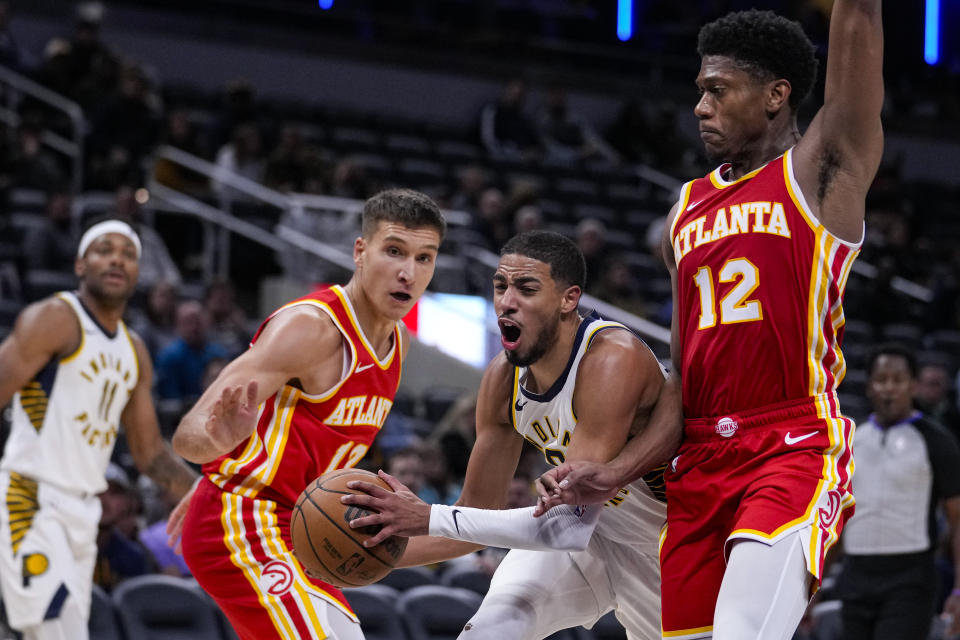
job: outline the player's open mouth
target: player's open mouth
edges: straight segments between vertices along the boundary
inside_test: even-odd
[[[516,348],[522,332],[520,327],[511,321],[503,319],[500,319],[498,323],[501,333],[501,340],[502,344],[505,349],[512,349]]]
[[[390,296],[399,302],[405,303],[410,301],[413,297],[409,294],[404,292],[391,292]]]

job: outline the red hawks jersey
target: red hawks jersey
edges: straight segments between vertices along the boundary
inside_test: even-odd
[[[221,489],[246,497],[272,500],[282,508],[290,510],[307,484],[326,471],[355,466],[368,450],[389,413],[400,381],[402,353],[402,342],[399,322],[394,330],[394,346],[384,359],[379,359],[360,327],[350,301],[341,287],[334,286],[289,303],[266,319],[254,338],[254,343],[266,325],[277,313],[296,305],[313,305],[328,314],[343,336],[345,353],[343,373],[339,381],[324,393],[313,396],[287,383],[260,406],[257,427],[253,435],[228,454],[203,466],[204,473]]]
[[[713,417],[833,391],[846,375],[840,346],[845,322],[842,304],[844,288],[860,246],[835,237],[812,214],[794,176],[791,151],[733,182],[722,178],[730,165],[722,165],[706,176],[683,185],[676,215],[670,230],[677,271],[683,405],[685,418]]]

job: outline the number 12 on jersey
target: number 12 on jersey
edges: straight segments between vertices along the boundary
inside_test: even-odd
[[[757,300],[747,300],[748,296],[759,286],[759,270],[747,258],[735,258],[727,261],[719,271],[719,283],[737,283],[719,302],[721,324],[729,324],[762,320],[762,304]],[[700,309],[698,329],[707,329],[715,326],[717,321],[715,288],[712,270],[707,265],[699,268],[694,277],[694,281],[699,291]]]

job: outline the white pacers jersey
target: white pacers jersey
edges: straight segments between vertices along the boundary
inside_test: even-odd
[[[562,463],[577,421],[573,406],[575,387],[579,364],[595,336],[602,330],[630,330],[620,323],[603,320],[594,313],[581,321],[565,371],[545,393],[539,394],[527,390],[522,384],[527,372],[525,367],[515,367],[510,412],[514,427],[521,436],[544,453],[547,462],[555,466]],[[643,478],[621,489],[618,495],[606,503],[594,533],[615,542],[640,545],[656,556],[659,535],[666,513],[663,466],[652,471]],[[629,372],[623,372],[624,383],[628,384],[631,377]]]
[[[108,333],[84,308],[78,297],[73,292],[59,292],[57,296],[69,304],[78,318],[81,330],[81,345],[73,354],[59,360],[53,359],[14,397],[12,428],[0,466],[0,470],[14,472],[73,493],[96,494],[106,490],[105,472],[118,434],[121,416],[139,376],[138,361],[132,340],[122,320],[114,334]]]

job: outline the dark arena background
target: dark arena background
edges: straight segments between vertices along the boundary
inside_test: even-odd
[[[801,131],[820,105],[831,0],[234,0],[119,0],[85,3],[50,0],[0,2],[0,338],[7,335],[23,305],[76,285],[73,264],[79,234],[90,221],[108,214],[131,221],[144,237],[145,257],[127,322],[145,338],[156,366],[155,396],[165,437],[195,399],[164,349],[185,336],[217,348],[205,371],[205,382],[246,345],[264,315],[319,284],[346,282],[362,201],[385,187],[404,186],[427,192],[445,208],[449,229],[429,291],[406,320],[416,342],[387,425],[361,466],[376,470],[400,450],[419,449],[425,461],[418,480],[437,503],[455,501],[469,452],[475,394],[484,365],[501,349],[489,286],[501,243],[518,231],[543,227],[574,237],[588,260],[585,306],[633,327],[668,362],[671,285],[658,248],[664,218],[685,181],[709,171],[695,125],[696,35],[701,25],[733,9],[769,8],[799,21],[818,48],[821,77],[801,113]],[[957,395],[960,341],[960,4],[951,0],[885,1],[885,158],[867,199],[866,238],[846,289],[844,351],[848,373],[839,391],[843,411],[860,422],[869,416],[867,355],[875,344],[894,341],[914,351],[922,367],[916,403],[960,437]],[[135,571],[98,559],[91,629],[92,638],[231,638],[233,632],[157,534],[172,505],[135,469],[122,437],[113,455],[130,505],[124,521],[115,524],[141,558]],[[498,553],[485,551],[477,565],[394,571],[378,587],[348,592],[369,639],[454,638],[487,586]],[[838,592],[833,571],[827,576],[796,638],[838,639]],[[608,615],[592,630],[576,629],[551,636],[571,640],[626,638],[617,621]],[[411,604],[410,589],[426,584],[469,590],[460,600],[426,592],[427,607]],[[953,561],[947,544],[937,551],[942,600],[954,585]],[[939,616],[930,637],[945,637]],[[527,489],[516,506],[533,500]],[[950,528],[941,513],[938,532]]]

